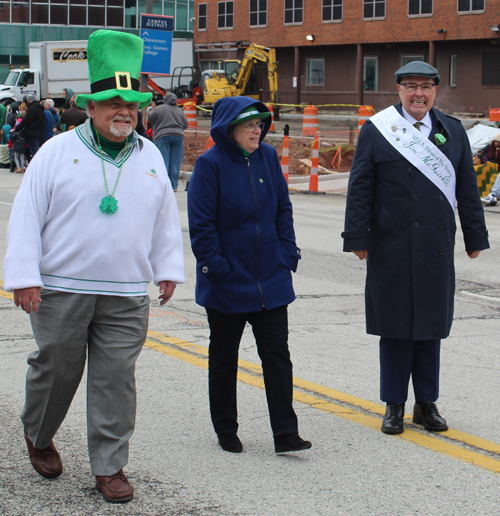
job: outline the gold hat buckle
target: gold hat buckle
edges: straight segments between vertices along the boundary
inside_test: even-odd
[[[119,90],[131,90],[132,88],[131,84],[130,73],[128,72],[115,72],[116,89]],[[125,79],[126,85],[127,86],[122,85],[124,81]]]

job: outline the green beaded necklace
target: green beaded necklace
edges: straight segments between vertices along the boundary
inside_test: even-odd
[[[110,195],[106,175],[102,149],[98,131],[94,131],[97,137],[98,145],[100,153],[103,174],[106,191],[107,196],[102,199],[101,200],[100,208],[103,213],[110,214],[114,214],[118,208],[117,201],[114,196],[115,191],[116,191],[121,174],[125,159],[122,159],[119,170],[119,173],[114,186],[113,190]],[[125,142],[124,156],[126,154],[128,143],[128,135]]]

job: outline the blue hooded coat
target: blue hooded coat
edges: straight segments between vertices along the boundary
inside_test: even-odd
[[[276,150],[262,141],[270,128],[272,118],[266,117],[258,148],[246,158],[241,148],[228,136],[229,123],[246,107],[255,106],[260,113],[268,111],[265,105],[247,97],[220,99],[213,108],[211,135],[215,143],[213,147],[198,158],[189,184],[188,197],[189,226],[192,249],[197,261],[196,301],[199,305],[229,314],[253,312],[285,306],[295,299],[292,283],[291,271],[296,271],[301,250],[296,246],[293,225],[292,206],[289,198],[288,187],[283,175]]]

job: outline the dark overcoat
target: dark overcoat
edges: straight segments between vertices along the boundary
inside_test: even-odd
[[[365,297],[367,333],[389,338],[421,340],[447,338],[452,325],[455,287],[454,254],[456,224],[454,212],[444,194],[421,172],[395,150],[368,119],[360,132],[350,176],[347,201],[344,237],[344,251],[368,249]],[[432,107],[433,126],[429,139],[434,142],[434,134],[441,133],[447,141],[438,147],[452,163],[456,174],[456,197],[459,216],[467,252],[489,248],[483,210],[480,200],[468,138],[460,122]],[[402,115],[402,105],[394,106]]]

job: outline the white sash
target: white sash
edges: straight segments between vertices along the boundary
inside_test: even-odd
[[[419,170],[444,193],[451,207],[455,212],[455,201],[456,175],[452,164],[448,158],[428,139],[402,116],[398,111],[392,106],[373,116],[369,119],[386,139],[399,153]]]

